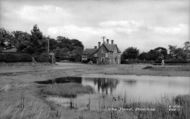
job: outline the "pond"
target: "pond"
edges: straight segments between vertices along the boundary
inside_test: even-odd
[[[91,74],[89,75],[83,75],[82,78],[82,82],[80,82],[84,85],[89,85],[93,87],[95,89],[96,93],[102,93],[107,95],[122,96],[122,97],[126,96],[129,100],[134,101],[152,102],[161,100],[163,97],[172,98],[178,95],[190,94],[190,77],[180,77],[160,76],[148,76],[143,75],[139,76],[135,75],[107,75]]]
[[[90,100],[91,106],[94,110],[100,109],[100,105],[107,107],[113,103],[111,103],[114,96],[118,99],[124,99],[128,102],[146,102],[150,103],[155,102],[162,102],[164,98],[165,99],[170,100],[175,97],[175,96],[180,95],[190,94],[190,78],[188,77],[182,77],[160,76],[153,76],[139,75],[141,76],[133,75],[113,75],[93,74],[89,74],[87,75],[83,75],[79,77],[61,77],[54,80],[40,81],[36,83],[44,84],[48,84],[53,82],[56,83],[68,83],[70,82],[79,83],[85,86],[90,86],[94,89],[95,93],[93,94],[79,95],[74,99],[72,100],[76,105],[82,109],[84,106],[84,109]],[[64,106],[68,106],[71,101],[71,99],[69,98],[55,97],[48,97],[47,100],[55,102]]]

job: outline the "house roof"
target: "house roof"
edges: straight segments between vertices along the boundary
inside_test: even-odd
[[[84,50],[83,53],[85,55],[90,55],[96,52],[98,50],[93,48],[92,48],[88,48]]]
[[[116,44],[109,44],[103,43],[101,47],[104,46],[108,51],[109,52],[114,52],[115,49],[117,49],[117,52],[120,53],[121,53],[121,52]],[[88,48],[83,51],[83,55],[92,55],[98,51],[100,49],[98,48],[99,49],[92,48]]]
[[[103,43],[103,44],[106,48],[108,51],[113,52],[114,52],[115,47],[116,48],[119,54],[121,52],[117,46],[116,44],[109,44]]]

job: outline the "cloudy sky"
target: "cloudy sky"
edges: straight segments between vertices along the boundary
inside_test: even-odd
[[[126,48],[132,46],[139,48],[142,51],[146,51],[152,48],[160,46],[167,48],[169,44],[173,45],[182,46],[185,41],[189,40],[189,13],[190,5],[189,0],[51,0],[0,0],[0,26],[12,31],[13,30],[20,30],[30,32],[34,24],[37,24],[44,35],[56,38],[56,36],[60,35],[81,40],[86,48],[93,47],[97,44],[98,41],[102,41],[102,36],[105,36],[109,39],[113,39],[117,43],[119,47],[122,51]]]

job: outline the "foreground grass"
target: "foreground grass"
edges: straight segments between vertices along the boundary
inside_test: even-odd
[[[41,86],[39,87],[40,89],[40,93],[42,94],[49,95],[53,95],[65,97],[75,97],[79,94],[88,94],[93,93],[93,88],[92,88],[89,86],[83,86],[82,84],[74,83],[65,83],[63,84],[50,84],[45,86]]]
[[[124,108],[132,108],[133,110],[132,112],[133,118],[142,119],[189,119],[190,117],[190,95],[181,95],[176,97],[169,103],[170,102],[165,103],[161,102],[163,103],[142,103],[140,102],[136,103],[132,103],[126,104],[125,103]]]
[[[88,73],[109,74],[122,74],[129,75],[127,74],[144,75],[148,75],[185,76],[189,76],[190,66],[167,66],[163,67],[157,66],[153,66],[153,69],[142,69],[148,65],[144,65],[89,65],[65,63],[65,64],[56,65],[56,66],[43,65],[35,67],[27,64],[23,66],[23,64],[15,65],[0,65],[0,89],[2,89],[0,92],[0,119],[167,119],[190,119],[190,104],[190,96],[179,96],[174,99],[174,102],[182,107],[180,111],[168,112],[168,105],[156,104],[145,104],[141,103],[137,104],[128,104],[129,107],[135,106],[150,107],[154,106],[157,111],[153,112],[147,111],[123,112],[116,111],[112,112],[96,111],[85,111],[65,109],[52,103],[48,102],[41,97],[42,96],[34,92],[40,88],[41,94],[62,95],[67,97],[72,96],[71,97],[81,93],[90,93],[88,88],[79,86],[74,86],[79,88],[71,88],[69,86],[56,84],[53,85],[28,87],[35,81],[44,80],[53,78],[66,76],[86,74]],[[23,83],[23,84],[27,83],[28,85],[25,87],[13,86],[18,83],[19,84]],[[10,83],[9,90],[5,90],[4,86]],[[61,88],[55,88],[59,86]],[[73,86],[73,84],[68,84],[71,85]],[[16,89],[21,88],[18,90]]]

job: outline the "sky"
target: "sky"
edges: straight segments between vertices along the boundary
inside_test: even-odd
[[[50,0],[0,0],[0,27],[4,27],[6,29],[11,31],[18,30],[25,31],[29,33],[36,23],[45,36],[49,36],[55,38],[61,35],[69,38],[81,40],[85,47],[86,48],[93,48],[100,41],[102,41],[102,36],[105,36],[106,38],[114,41],[122,51],[127,48],[132,46],[136,47],[141,51],[147,51],[154,48],[161,46],[162,47],[168,48],[168,45],[177,45],[178,47],[182,47],[185,41],[190,41],[189,36],[189,24],[190,0]]]

